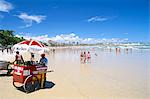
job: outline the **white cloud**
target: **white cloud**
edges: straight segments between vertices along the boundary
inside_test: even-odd
[[[109,20],[109,18],[100,16],[94,16],[96,17],[92,17],[87,20],[89,22],[101,22]]]
[[[35,22],[38,24],[42,22],[44,19],[45,21],[46,16],[40,15],[29,15],[26,13],[22,13],[19,15],[17,15],[17,17],[23,20],[26,24],[27,25],[23,26],[23,28],[32,26],[32,23]]]
[[[77,42],[81,44],[89,44],[104,43],[108,43],[112,42],[115,43],[128,41],[128,38],[112,38],[108,39],[102,38],[103,39],[89,38],[81,38],[75,34],[73,33],[69,33],[71,34],[64,34],[56,35],[55,37],[51,37],[51,38],[47,36],[49,35],[34,36],[36,37],[31,36],[27,36],[15,35],[18,37],[24,37],[26,39],[32,39],[45,42],[49,42],[47,41],[50,40],[60,43],[77,43]]]
[[[8,12],[13,9],[13,5],[11,3],[7,2],[4,0],[0,0],[0,11],[3,12]]]
[[[51,39],[49,38],[48,35],[35,36],[31,36],[27,34],[26,36],[25,33],[20,33],[14,36],[18,37],[22,37],[28,40],[32,39],[44,42],[48,42],[47,41]]]
[[[71,34],[66,34],[56,35],[56,36],[51,38],[51,40],[62,43],[67,43],[75,42],[79,41],[77,42],[81,41],[81,38],[80,38],[73,33],[69,33]]]
[[[116,42],[114,43],[119,42],[123,42],[128,41],[128,38],[114,38],[106,39],[102,38],[104,39],[89,38],[81,38],[75,34],[73,33],[69,34],[64,34],[58,35],[54,37],[50,38],[51,40],[61,43],[67,43],[71,42],[69,43],[77,42],[75,43],[79,42],[81,44],[91,44],[100,43],[107,42],[105,43],[110,42]]]

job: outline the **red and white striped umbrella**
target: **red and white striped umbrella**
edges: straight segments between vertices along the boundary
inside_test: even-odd
[[[27,40],[23,41],[19,43],[14,45],[13,48],[14,51],[18,51],[22,53],[23,52],[28,52],[26,51],[33,53],[39,53],[39,54],[43,53],[48,52],[48,48],[45,47],[44,44],[40,43],[39,41],[33,40]]]

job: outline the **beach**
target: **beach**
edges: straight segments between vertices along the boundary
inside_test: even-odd
[[[115,52],[115,50],[105,50],[95,47],[89,47],[81,48],[77,47],[76,49],[72,48],[62,48],[64,49],[58,48],[55,52],[51,52],[45,56],[49,59],[48,70],[53,70],[54,72],[47,73],[47,86],[45,89],[41,89],[28,94],[17,89],[13,86],[12,81],[12,76],[0,76],[0,88],[1,90],[0,95],[0,99],[14,99],[12,98],[19,99],[50,99],[48,98],[55,99],[149,99],[150,95],[149,91],[150,87],[150,67],[149,69],[150,64],[149,59],[150,61],[150,50],[146,49],[138,49],[126,52],[122,50],[118,53]],[[90,51],[91,55],[91,61],[84,63],[80,62],[80,53],[84,51]],[[0,53],[0,60],[13,60],[13,55],[9,55],[5,53],[4,54]],[[23,57],[30,57],[27,54]]]

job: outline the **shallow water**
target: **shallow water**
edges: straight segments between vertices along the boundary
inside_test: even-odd
[[[50,64],[49,68],[54,70],[55,71],[53,75],[54,80],[56,84],[64,84],[62,87],[67,90],[62,91],[55,89],[57,90],[55,94],[61,97],[69,96],[72,97],[72,96],[77,97],[82,96],[86,99],[148,99],[149,95],[148,91],[149,85],[149,80],[150,74],[149,76],[150,56],[150,50],[134,50],[126,52],[122,50],[121,51],[121,52],[116,53],[113,49],[112,51],[99,49],[95,49],[91,48],[92,49],[76,50],[68,49],[60,50],[56,50],[56,52],[49,55],[49,64]],[[85,63],[80,62],[80,52],[83,51],[90,51],[92,57],[90,61]],[[54,78],[54,76],[56,77],[58,78]],[[71,92],[72,90],[74,94]]]

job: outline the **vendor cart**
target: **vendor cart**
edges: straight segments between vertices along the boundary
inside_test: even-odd
[[[12,70],[13,70],[11,66],[11,63],[7,61],[0,60],[0,75],[7,74],[7,75],[11,75]]]
[[[18,88],[23,87],[24,91],[28,93],[39,89],[40,88],[44,88],[45,83],[46,79],[46,76],[47,66],[39,64],[32,65],[14,64],[13,79],[13,83],[14,87]]]
[[[28,62],[24,62],[24,64],[20,63],[21,64],[14,64],[13,79],[13,85],[17,88],[23,87],[24,91],[28,93],[29,92],[31,92],[40,88],[44,88],[45,83],[46,79],[46,73],[48,72],[47,70],[47,66],[46,66],[43,64],[36,63],[32,64],[30,64],[30,61],[26,61]],[[29,40],[25,40],[14,45],[12,49],[13,49],[14,52],[20,51],[18,52],[22,53],[27,52],[31,53],[38,54],[48,53],[49,51],[49,49],[45,47],[45,45],[38,41],[31,39]]]

